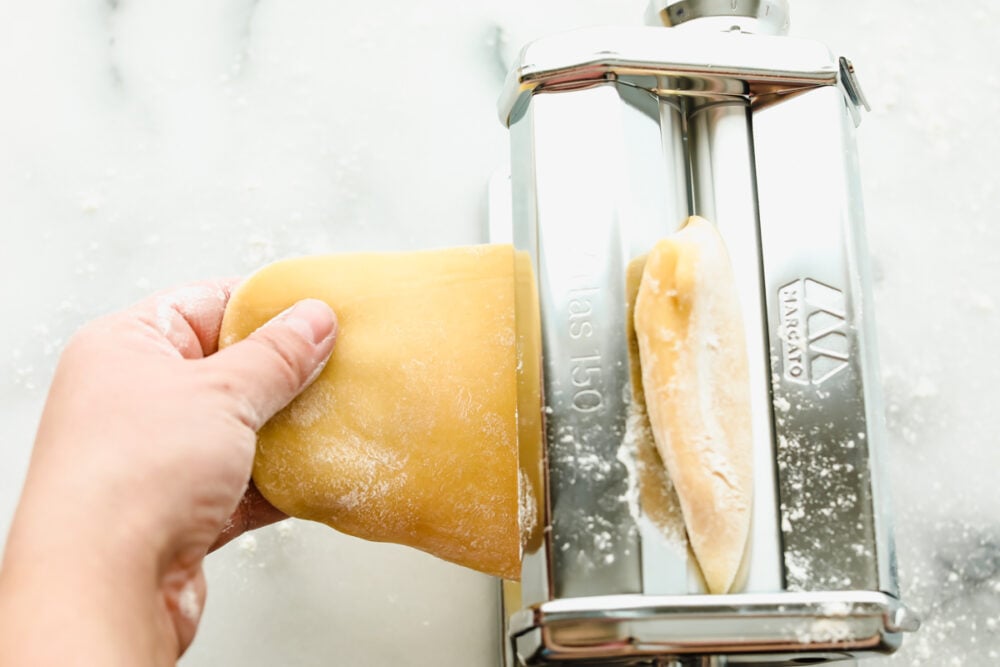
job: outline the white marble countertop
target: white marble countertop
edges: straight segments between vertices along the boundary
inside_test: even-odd
[[[47,386],[61,345],[80,323],[159,288],[207,276],[243,274],[277,257],[329,251],[414,248],[479,242],[485,238],[485,184],[502,156],[506,133],[496,118],[495,101],[503,75],[504,34],[511,42],[578,25],[638,23],[644,2],[583,1],[391,3],[252,0],[98,0],[79,2],[0,2],[0,460],[0,536],[9,526]],[[1000,75],[995,67],[1000,4],[985,0],[946,4],[913,0],[792,0],[792,34],[819,39],[854,60],[873,107],[860,129],[860,145],[870,240],[876,267],[877,313],[887,397],[903,596],[925,616],[925,628],[890,662],[905,665],[983,665],[1000,663],[1000,460],[997,376],[1000,365],[1000,186]],[[492,665],[497,647],[493,581],[404,548],[359,542],[321,526],[287,522],[240,539],[208,560],[210,598],[199,636],[183,665]]]

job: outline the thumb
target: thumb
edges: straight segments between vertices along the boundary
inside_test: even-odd
[[[210,356],[203,363],[214,365],[224,379],[224,384],[246,398],[248,410],[246,421],[255,431],[311,383],[323,368],[332,351],[337,328],[336,316],[325,302],[315,299],[308,299],[299,302],[275,317],[245,339]]]

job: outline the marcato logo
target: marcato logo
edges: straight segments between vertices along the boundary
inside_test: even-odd
[[[843,291],[811,279],[806,278],[787,284],[778,290],[781,348],[782,346],[783,377],[786,381],[806,385],[819,385],[848,367],[849,341],[845,330],[846,316],[846,301]]]

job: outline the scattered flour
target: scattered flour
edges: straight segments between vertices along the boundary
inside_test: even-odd
[[[518,468],[518,487],[519,509],[518,513],[521,543],[522,549],[538,525],[538,506],[534,489],[530,480],[523,470]]]
[[[197,621],[201,614],[201,605],[198,594],[193,582],[188,582],[181,591],[178,597],[178,608],[181,614],[186,618],[193,621]]]
[[[832,619],[823,619],[812,622],[807,629],[803,629],[796,632],[796,639],[800,642],[806,644],[821,643],[825,644],[847,641],[851,636],[851,626],[847,621]]]
[[[258,544],[257,538],[252,533],[246,533],[240,537],[237,545],[240,552],[245,555],[250,556],[257,552]]]

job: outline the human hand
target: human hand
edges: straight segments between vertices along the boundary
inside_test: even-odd
[[[28,475],[7,543],[0,579],[0,664],[172,665],[193,639],[206,597],[202,560],[210,549],[251,528],[282,517],[249,484],[257,430],[316,377],[333,349],[336,319],[325,303],[308,299],[279,315],[245,340],[217,353],[219,329],[232,282],[200,283],[156,295],[129,309],[87,324],[70,340],[59,362],[39,427]]]

